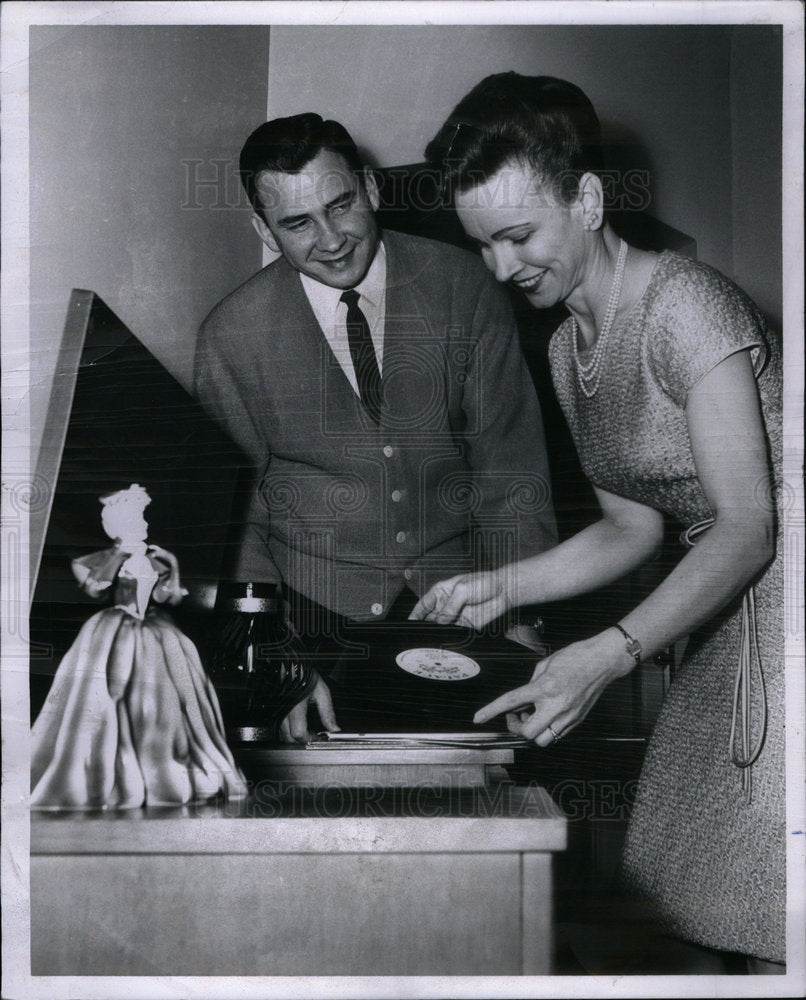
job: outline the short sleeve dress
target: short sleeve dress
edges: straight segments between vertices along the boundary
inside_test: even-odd
[[[741,769],[732,763],[729,747],[742,624],[741,596],[689,639],[683,663],[670,688],[648,747],[622,860],[624,883],[668,932],[703,945],[781,962],[785,960],[785,831],[783,577],[780,520],[776,556],[753,586],[766,707],[757,677],[750,686],[752,743],[763,733],[762,749],[752,768],[751,801],[743,790]],[[772,469],[779,473],[782,449],[781,351],[752,302],[729,280],[710,267],[669,251],[658,256],[647,290],[626,318],[611,329],[598,389],[590,399],[579,388],[573,354],[573,324],[569,319],[555,332],[550,345],[552,377],[586,474],[597,487],[652,507],[689,526],[713,516],[697,477],[685,417],[687,392],[723,359],[741,350],[750,350],[767,431]],[[778,490],[763,482],[757,491],[760,505],[778,506]]]

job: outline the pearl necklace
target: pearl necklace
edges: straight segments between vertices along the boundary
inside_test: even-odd
[[[586,398],[592,398],[597,392],[601,378],[607,339],[614,321],[620,299],[628,248],[623,238],[620,242],[619,251],[609,298],[601,331],[595,343],[589,362],[583,362],[579,355],[578,343],[579,331],[576,319],[572,317],[571,330],[574,360],[579,384]]]

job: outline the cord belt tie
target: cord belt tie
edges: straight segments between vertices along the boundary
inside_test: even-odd
[[[754,590],[751,585],[742,597],[742,614],[739,659],[735,676],[729,746],[730,760],[742,773],[742,787],[749,804],[752,796],[752,765],[757,760],[765,740],[767,725],[767,701],[759,647],[755,608]],[[692,548],[700,536],[714,524],[714,518],[708,518],[691,526],[680,535],[681,543]],[[752,746],[752,710],[751,691],[754,673],[760,697],[760,718],[758,724],[758,735]]]

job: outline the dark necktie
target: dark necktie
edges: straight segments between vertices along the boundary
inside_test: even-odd
[[[366,317],[358,305],[359,293],[354,290],[349,290],[342,293],[341,300],[347,307],[347,318],[346,323],[350,350],[361,400],[368,413],[376,424],[380,422],[381,404],[381,376]]]

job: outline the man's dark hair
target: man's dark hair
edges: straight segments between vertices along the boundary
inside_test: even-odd
[[[459,102],[436,137],[427,146],[425,157],[444,172],[443,191],[462,192],[487,181],[511,161],[527,163],[542,181],[552,186],[565,201],[575,196],[580,178],[585,172],[601,173],[603,166],[599,120],[591,102],[580,88],[570,82],[547,76],[525,76],[511,71],[486,77]]]
[[[266,122],[253,131],[244,144],[239,158],[239,176],[255,212],[262,214],[256,180],[263,171],[298,173],[324,149],[339,154],[363,182],[364,165],[353,140],[343,125],[333,120],[323,120],[318,114],[306,113]]]

